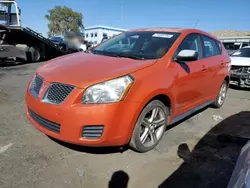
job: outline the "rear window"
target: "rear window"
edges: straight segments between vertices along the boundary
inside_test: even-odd
[[[238,50],[240,48],[240,44],[232,42],[231,43],[229,42],[224,42],[223,44],[226,50]]]

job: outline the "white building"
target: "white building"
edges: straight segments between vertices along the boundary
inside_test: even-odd
[[[99,26],[96,26],[86,27],[84,30],[85,41],[86,40],[89,42],[93,42],[91,43],[96,44],[101,43],[102,39],[105,38],[109,38],[121,33],[127,30],[125,29],[117,28],[105,26],[97,25]]]

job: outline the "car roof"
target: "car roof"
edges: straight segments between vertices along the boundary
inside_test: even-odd
[[[160,28],[154,27],[156,28],[141,28],[133,30],[128,30],[132,32],[135,31],[151,31],[156,32],[154,31],[158,32],[156,31],[161,32],[177,32],[179,33],[185,31],[183,30],[187,30],[183,28],[166,28],[158,27]]]
[[[188,34],[191,33],[197,33],[206,35],[213,38],[217,40],[219,40],[218,38],[208,33],[198,29],[186,28],[172,28],[158,27],[155,27],[151,28],[142,28],[131,30],[126,31],[129,32],[169,32],[184,33]]]

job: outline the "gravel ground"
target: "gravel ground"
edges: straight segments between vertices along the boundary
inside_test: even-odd
[[[174,126],[167,131],[163,139],[157,148],[145,154],[140,154],[128,149],[122,152],[115,148],[88,148],[66,144],[51,139],[34,128],[27,119],[24,112],[24,97],[28,79],[41,63],[4,67],[0,67],[0,187],[5,188],[9,187],[18,188],[30,187],[35,188],[61,188],[116,187],[123,188],[127,187],[136,188],[141,187],[145,188],[158,187],[199,187],[203,188],[207,187],[220,188],[226,187],[241,148],[250,136],[250,98],[249,91],[243,90],[230,89],[227,100],[222,108],[218,110],[210,108],[204,110],[185,121]]]

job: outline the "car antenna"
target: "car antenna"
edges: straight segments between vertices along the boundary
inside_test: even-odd
[[[198,25],[199,21],[200,20],[197,20],[194,26],[195,29],[197,25]]]

